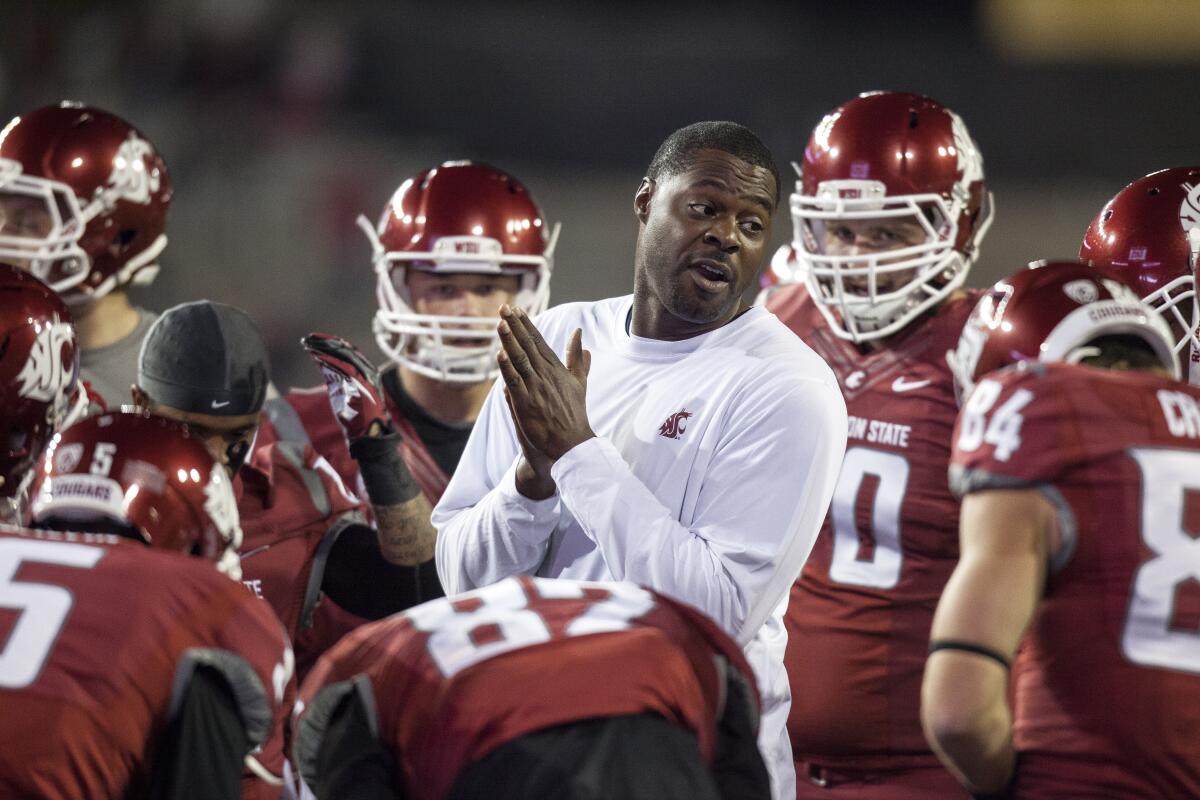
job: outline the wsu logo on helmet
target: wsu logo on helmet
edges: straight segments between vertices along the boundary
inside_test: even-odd
[[[1191,186],[1185,183],[1182,187],[1186,193],[1179,209],[1179,215],[1182,228],[1185,232],[1200,227],[1200,182],[1195,186]]]
[[[109,177],[108,182],[119,198],[141,204],[150,204],[151,194],[159,190],[161,183],[160,176],[148,170],[147,166],[154,157],[154,149],[150,143],[131,132],[125,142],[120,145],[113,159],[113,171]]]
[[[240,545],[241,534],[235,498],[229,481],[224,478],[221,466],[215,464],[210,474],[210,479],[204,489],[205,498],[204,509],[222,536],[236,548]]]
[[[69,323],[60,322],[56,319],[40,329],[26,362],[18,376],[20,383],[18,394],[22,397],[41,402],[53,402],[70,383],[72,377],[73,357],[70,365],[64,364],[63,353],[64,347],[74,348],[74,329]]]
[[[947,110],[952,122],[952,132],[957,160],[957,166],[962,174],[961,183],[968,186],[972,183],[984,179],[982,157],[975,143],[971,137],[961,117],[952,111]]]

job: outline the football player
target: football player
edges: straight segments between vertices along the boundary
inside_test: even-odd
[[[769,778],[756,744],[759,704],[753,673],[736,643],[707,618],[686,606],[634,585],[518,577],[451,598],[441,598],[357,630],[324,655],[303,686],[293,725],[295,763],[317,798],[408,799],[640,798],[692,800],[770,797]]]
[[[43,283],[17,267],[0,263],[0,376],[0,435],[4,444],[0,454],[0,522],[18,524],[23,521],[28,485],[33,476],[32,468],[56,430],[64,426],[69,414],[70,398],[77,385],[78,367],[77,346],[71,315],[62,300]]]
[[[198,440],[166,419],[135,414],[106,414],[82,421],[57,435],[38,464],[32,489],[31,520],[40,530],[6,528],[0,531],[0,632],[0,796],[52,798],[238,798],[243,763],[260,772],[252,755],[267,739],[280,740],[285,719],[283,693],[291,674],[291,654],[283,630],[268,608],[240,586],[236,551],[241,535],[229,477]],[[278,796],[280,789],[252,780],[244,785],[244,797]]]
[[[944,357],[955,345],[976,294],[961,287],[993,216],[980,153],[959,116],[933,99],[900,92],[870,92],[843,104],[818,123],[806,148],[796,191],[790,198],[794,242],[774,258],[770,278],[791,280],[765,290],[766,306],[828,362],[838,377],[850,416],[848,448],[825,525],[792,593],[787,616],[787,668],[793,696],[788,726],[796,765],[798,797],[921,798],[961,796],[961,790],[928,748],[919,725],[919,689],[933,609],[957,558],[957,505],[945,484],[951,432],[957,410],[953,379]]]
[[[150,284],[159,271],[158,260],[167,243],[165,225],[173,191],[165,163],[151,142],[135,127],[114,114],[78,103],[64,102],[14,117],[0,132],[0,258],[28,269],[61,295],[72,309],[79,338],[82,377],[110,405],[126,401],[135,373],[139,345],[154,320],[154,314],[129,303],[127,287]]]
[[[1200,331],[1197,327],[1194,271],[1197,254],[1200,250],[1200,167],[1179,167],[1157,171],[1135,181],[1120,191],[1103,207],[1086,232],[1079,251],[1079,258],[1119,277],[1161,314],[1172,329],[1185,378],[1200,384]]]
[[[311,442],[350,486],[361,487],[374,505],[384,554],[395,564],[411,567],[412,578],[397,586],[404,608],[443,594],[433,562],[434,530],[428,519],[455,469],[496,372],[498,308],[504,304],[517,304],[534,314],[546,309],[556,230],[551,231],[537,203],[518,179],[486,164],[451,161],[405,179],[385,207],[376,227],[359,218],[372,244],[379,306],[374,321],[377,342],[391,363],[379,373],[353,345],[335,337],[315,333],[303,342],[321,369],[327,386],[292,392],[266,406],[278,438]],[[331,629],[344,631],[358,622],[347,613]],[[318,614],[338,614],[331,603]]]
[[[980,796],[1039,798],[1113,797],[1170,800],[1200,797],[1200,637],[1197,633],[1196,491],[1200,489],[1200,390],[1180,382],[1172,331],[1130,289],[1077,264],[1053,264],[1002,280],[981,301],[968,327],[975,340],[965,346],[964,376],[977,382],[957,422],[951,476],[955,492],[962,495],[960,560],[936,612],[923,690],[922,718],[931,743],[968,789]],[[1024,359],[1024,364],[997,372],[988,370]]]
[[[396,600],[405,595],[395,587],[408,576],[382,558],[375,531],[365,523],[366,507],[310,445],[293,442],[255,442],[269,380],[269,361],[266,344],[254,322],[241,309],[205,300],[171,307],[158,318],[143,342],[134,397],[136,404],[156,414],[188,425],[232,475],[244,537],[240,554],[246,585],[271,604],[294,642],[301,677],[321,653],[314,648],[315,611],[325,597],[366,619],[377,619],[404,608]]]

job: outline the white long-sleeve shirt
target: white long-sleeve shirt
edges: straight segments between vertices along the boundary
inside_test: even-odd
[[[790,588],[808,555],[829,505],[845,447],[848,420],[842,396],[830,367],[771,314],[756,306],[717,330],[678,342],[633,337],[626,329],[632,296],[555,307],[534,321],[548,343],[563,359],[571,332],[582,327],[584,347],[593,353],[585,400],[594,437],[564,454],[551,469],[558,493],[540,502],[523,497],[515,488],[515,468],[521,451],[499,382],[490,392],[451,482],[434,511],[438,573],[447,593],[463,592],[519,573],[560,578],[627,581],[644,585],[697,607],[740,641],[758,678],[764,705],[760,739],[776,798],[794,796],[794,770],[785,725],[791,697],[782,659],[787,639],[782,620]]]

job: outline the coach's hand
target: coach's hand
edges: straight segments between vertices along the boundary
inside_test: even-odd
[[[507,399],[530,466],[539,477],[549,480],[549,468],[557,459],[577,445],[595,436],[586,417],[586,384],[592,355],[581,347],[582,331],[576,329],[567,348],[567,362],[565,367],[523,311],[506,305],[501,308],[501,321],[498,327],[502,349],[497,359],[505,384]]]

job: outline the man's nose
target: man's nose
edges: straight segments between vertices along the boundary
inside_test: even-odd
[[[485,317],[489,318],[498,316],[498,308],[494,297],[474,292],[465,292],[459,299],[457,316],[478,317]]]
[[[719,249],[728,254],[736,253],[740,247],[737,237],[735,220],[728,217],[718,216],[710,225],[704,236],[704,242]]]

